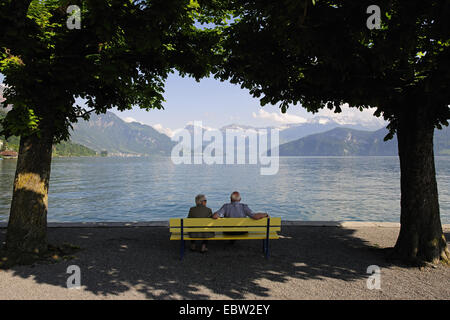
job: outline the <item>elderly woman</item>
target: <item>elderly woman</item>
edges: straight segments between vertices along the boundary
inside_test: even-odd
[[[189,211],[188,218],[212,218],[212,210],[206,206],[207,200],[204,194],[200,194],[195,197],[195,201],[196,205],[195,207],[191,207]],[[188,235],[193,238],[209,238],[214,237],[214,232],[192,232]],[[207,240],[203,240],[202,243],[200,252],[205,253],[207,250]],[[191,244],[190,249],[194,251],[196,249],[195,240],[191,240]]]

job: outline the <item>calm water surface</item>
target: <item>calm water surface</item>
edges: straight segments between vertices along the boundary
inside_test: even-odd
[[[208,206],[215,210],[228,201],[231,192],[237,190],[241,192],[242,202],[246,203],[255,211],[265,211],[288,220],[332,220],[389,221],[398,222],[400,213],[399,162],[397,157],[280,157],[280,166],[278,174],[271,176],[261,176],[259,166],[243,165],[174,165],[169,158],[104,158],[53,158],[50,187],[48,220],[53,222],[72,221],[137,221],[166,220],[171,217],[186,216],[190,206],[194,206],[194,196],[199,193],[206,193],[208,200]],[[436,157],[437,176],[442,223],[450,223],[450,157]],[[0,160],[0,221],[7,221],[9,212],[16,160]]]

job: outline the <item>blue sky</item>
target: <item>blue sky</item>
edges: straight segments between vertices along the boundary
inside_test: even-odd
[[[183,78],[173,73],[166,82],[164,110],[152,110],[147,112],[138,108],[117,114],[123,118],[131,117],[146,124],[161,124],[172,129],[184,126],[188,121],[201,120],[205,126],[218,127],[235,122],[253,125],[257,123],[252,116],[252,111],[258,110],[260,102],[249,95],[247,90],[240,89],[240,87],[226,82],[221,82],[212,78],[202,79],[199,83],[191,78]],[[276,106],[270,109],[276,110]]]
[[[175,129],[184,127],[189,121],[202,121],[204,126],[208,127],[219,128],[225,125],[234,123],[255,126],[280,126],[290,123],[300,123],[318,115],[339,119],[344,122],[363,122],[376,120],[371,109],[361,113],[356,109],[343,107],[343,113],[338,115],[334,114],[328,110],[324,110],[314,115],[306,111],[299,105],[290,107],[287,113],[283,115],[279,110],[278,106],[268,105],[261,107],[258,99],[253,98],[246,89],[241,89],[240,86],[210,78],[202,79],[199,83],[191,78],[183,78],[176,74],[172,74],[166,83],[164,110],[152,110],[148,112],[137,108],[123,112],[113,111],[120,117],[129,121],[133,119],[148,125],[159,125],[164,128]]]
[[[112,109],[122,119],[129,121],[134,120],[146,124],[155,126],[160,130],[169,133],[175,129],[182,128],[189,122],[196,121],[202,121],[204,126],[218,128],[231,123],[260,127],[267,126],[282,126],[289,123],[301,123],[317,115],[330,117],[345,123],[377,121],[373,115],[373,110],[362,112],[352,108],[343,108],[343,113],[338,115],[334,114],[328,110],[324,110],[314,115],[307,112],[299,105],[290,107],[286,114],[280,114],[278,106],[268,105],[261,107],[258,99],[253,98],[246,89],[241,89],[240,86],[210,78],[203,79],[199,82],[187,77],[183,78],[176,74],[171,74],[166,82],[164,110],[154,110],[146,111],[136,107],[132,110],[122,112]],[[0,83],[4,77],[0,75]]]

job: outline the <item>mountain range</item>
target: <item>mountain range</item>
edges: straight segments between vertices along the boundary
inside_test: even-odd
[[[365,123],[343,122],[339,122],[330,117],[319,116],[310,119],[306,122],[302,124],[294,124],[288,125],[288,127],[280,131],[280,144],[286,143],[295,140],[305,137],[309,135],[320,133],[328,131],[338,127],[344,127],[350,129],[366,131],[374,131],[379,129],[383,126],[383,122],[379,119],[374,117],[373,121],[366,121]]]
[[[71,132],[71,141],[88,147],[98,152],[105,150],[110,154],[153,155],[169,155],[174,144],[168,136],[159,132],[152,127],[135,122],[128,123],[123,120],[111,112],[99,115],[95,114],[91,115],[90,120],[86,121],[82,120],[73,125],[73,132]]]
[[[384,138],[389,131],[385,128],[374,131],[365,131],[346,128],[335,128],[322,133],[310,135],[281,145],[279,146],[279,156],[393,156],[398,155],[398,146],[396,137],[384,142]],[[445,127],[441,130],[435,129],[434,146],[435,155],[450,155],[450,128]]]
[[[376,130],[371,130],[377,123],[353,124],[341,124],[328,117],[317,117],[309,120],[305,123],[299,124],[289,124],[279,129],[280,142],[279,151],[279,156],[343,156],[398,155],[396,138],[386,142],[383,140],[387,133],[387,129],[383,128]],[[167,135],[150,126],[136,122],[126,122],[112,112],[98,115],[93,113],[89,121],[82,120],[74,124],[71,134],[71,142],[87,147],[97,152],[106,151],[111,155],[159,155],[168,156],[176,143]],[[435,137],[434,142],[436,155],[450,155],[450,130],[447,126],[440,130],[435,129]],[[228,130],[245,135],[248,130],[256,132],[261,129],[271,129],[275,127],[267,127],[259,128],[246,125],[233,124],[217,129],[224,134]],[[192,134],[194,130],[194,124],[188,124],[184,128]],[[202,133],[213,128],[201,128]],[[204,142],[204,147],[210,143]]]
[[[376,127],[377,122],[361,124],[341,124],[328,117],[316,117],[303,124],[284,125],[279,132],[280,139],[279,156],[365,156],[374,155],[385,156],[398,154],[396,138],[385,142],[384,138],[387,133],[387,129],[383,128],[376,130],[370,130]],[[71,136],[73,142],[86,146],[96,151],[107,150],[109,154],[170,155],[172,148],[177,142],[172,141],[170,137],[150,126],[136,122],[126,122],[110,111],[105,114],[92,115],[89,122],[83,121],[74,125],[74,130]],[[444,126],[444,130],[435,130],[435,149],[436,155],[450,155],[450,129]],[[231,124],[218,129],[224,136],[228,129],[235,133],[245,135],[245,132],[275,128],[271,127],[258,128],[246,125]],[[193,138],[194,124],[186,124],[185,128]],[[216,129],[203,127],[201,132]],[[203,147],[210,143],[204,142]]]

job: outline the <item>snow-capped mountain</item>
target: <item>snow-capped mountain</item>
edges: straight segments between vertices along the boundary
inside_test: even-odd
[[[246,125],[232,124],[223,127],[219,130],[223,131],[227,130],[240,131],[264,129],[279,129],[280,143],[284,143],[302,138],[312,134],[322,133],[335,128],[346,128],[358,130],[374,131],[386,126],[386,123],[381,119],[374,117],[374,119],[366,120],[361,119],[357,121],[353,119],[345,120],[345,118],[336,119],[324,116],[319,116],[308,119],[302,123],[283,124],[279,126],[259,127],[254,127]]]
[[[236,133],[241,131],[243,135],[247,132],[256,132],[259,130],[279,129],[280,143],[284,143],[302,138],[314,134],[325,132],[335,128],[345,128],[357,130],[375,131],[386,126],[386,123],[381,119],[374,117],[374,119],[359,119],[356,122],[353,118],[346,119],[342,117],[337,119],[325,116],[317,116],[300,123],[293,123],[276,126],[257,127],[243,124],[237,124],[235,123],[227,125],[220,128],[213,128],[201,125],[201,122],[190,122],[183,128],[193,135],[195,126],[201,126],[202,133],[206,131],[214,131],[218,130],[224,134],[228,131]],[[155,129],[162,133],[167,133],[167,130],[161,126],[154,126]],[[183,129],[178,129],[170,132],[176,133]]]
[[[345,121],[345,119],[335,119],[330,117],[319,116],[307,120],[307,122],[299,124],[294,124],[280,131],[280,143],[284,143],[302,138],[312,134],[322,133],[335,128],[346,128],[358,130],[374,131],[386,126],[383,120],[374,117],[374,120],[358,121],[353,120]]]

